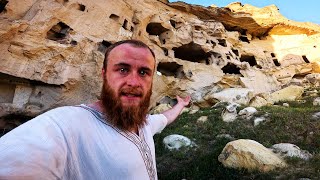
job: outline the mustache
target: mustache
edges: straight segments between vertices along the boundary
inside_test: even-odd
[[[127,87],[129,88],[123,88],[120,90],[120,94],[123,95],[131,95],[141,97],[143,96],[143,91],[139,88],[131,87]]]

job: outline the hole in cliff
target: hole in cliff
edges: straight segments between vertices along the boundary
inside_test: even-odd
[[[236,49],[232,49],[232,52],[237,56],[239,56],[239,51]]]
[[[201,46],[195,43],[191,42],[191,43],[177,47],[173,48],[174,54],[175,57],[180,59],[189,61],[194,62],[199,62],[203,61],[205,62],[210,57],[210,53],[206,53],[201,47]]]
[[[240,41],[250,43],[250,42],[246,35],[240,35],[239,38]]]
[[[166,28],[161,25],[161,23],[149,23],[146,28],[147,33],[150,35],[159,35],[166,31],[170,30]]]
[[[115,14],[112,14],[108,17],[111,19],[117,21],[119,18],[119,16]]]
[[[107,41],[104,40],[98,44],[98,51],[103,52],[101,53],[105,54],[107,48],[111,45],[113,44]]]
[[[6,12],[6,8],[5,7],[9,1],[5,0],[0,0],[0,13],[5,12]]]
[[[201,26],[194,26],[195,30],[200,31],[202,29]]]
[[[164,52],[165,56],[168,56],[168,50],[166,48],[162,48],[163,52]]]
[[[176,21],[172,20],[170,20],[170,25],[171,23],[172,27],[176,28]]]
[[[225,74],[241,74],[240,72],[240,68],[235,65],[236,64],[229,63],[223,67],[222,70]]]
[[[306,56],[307,55],[303,55],[302,57],[303,59],[306,63],[310,63],[310,62]]]
[[[173,99],[168,96],[165,96],[159,100],[160,101],[156,103],[156,105],[163,104],[168,104],[172,107],[177,104],[177,99]]]
[[[132,32],[134,31],[134,27],[131,26],[130,29],[131,33]]]
[[[253,66],[257,65],[257,64],[256,60],[254,56],[244,55],[242,55],[240,59],[241,62],[247,62],[251,65],[249,66]]]
[[[68,35],[70,30],[72,30],[69,26],[62,22],[59,22],[59,23],[53,26],[47,33],[47,39],[54,40],[52,41],[57,41],[65,39]]]
[[[159,63],[157,67],[157,71],[161,72],[163,74],[161,75],[170,76],[174,76],[176,78],[184,78],[185,76],[185,75],[183,71],[183,65],[181,65],[175,62],[162,62],[164,63]]]
[[[81,4],[77,4],[79,5],[78,10],[83,11],[85,11],[86,6]]]
[[[70,44],[75,46],[76,44],[77,46],[77,41],[73,40],[70,42]]]
[[[227,47],[227,44],[225,39],[218,39],[219,44],[218,42],[218,44],[224,47]]]
[[[313,47],[316,48],[318,46],[314,45]]]
[[[281,66],[281,65],[277,59],[273,59],[273,61],[276,67],[277,66]]]
[[[127,30],[128,30],[128,26],[127,28],[128,24],[128,22],[125,18],[122,26],[122,27]]]
[[[273,58],[277,57],[275,55],[275,53],[271,53],[271,57]]]

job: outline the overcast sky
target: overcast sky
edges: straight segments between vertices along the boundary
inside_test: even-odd
[[[271,4],[275,4],[280,10],[280,13],[287,18],[291,20],[302,22],[311,22],[316,23],[320,25],[320,0],[237,0],[186,0],[182,0],[190,4],[194,4],[206,6],[209,6],[213,4],[219,7],[223,7],[233,2],[240,2],[243,4],[250,4],[254,6],[261,7],[267,6]],[[178,0],[169,0],[170,2],[174,2]]]

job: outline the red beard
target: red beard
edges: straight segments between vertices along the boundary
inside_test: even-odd
[[[121,101],[120,97],[117,97],[115,92],[111,89],[108,83],[105,78],[103,85],[101,93],[101,99],[103,108],[106,113],[106,121],[116,127],[122,130],[127,131],[133,131],[137,130],[145,125],[146,121],[146,117],[148,109],[150,102],[150,98],[152,93],[150,89],[145,96],[137,106],[133,106],[123,107]],[[140,88],[121,88],[119,95],[128,93],[137,95],[143,97],[144,94]]]

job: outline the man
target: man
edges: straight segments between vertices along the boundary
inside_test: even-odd
[[[100,101],[87,105],[61,107],[47,112],[20,126],[3,136],[0,140],[0,179],[129,179],[157,179],[154,142],[152,137],[155,133],[159,132],[167,125],[174,121],[184,107],[189,104],[190,96],[184,99],[177,97],[178,102],[173,108],[158,115],[147,115],[152,86],[152,79],[155,68],[155,57],[153,51],[142,42],[134,40],[129,40],[116,43],[108,48],[105,56],[104,65],[102,70],[103,84]]]

